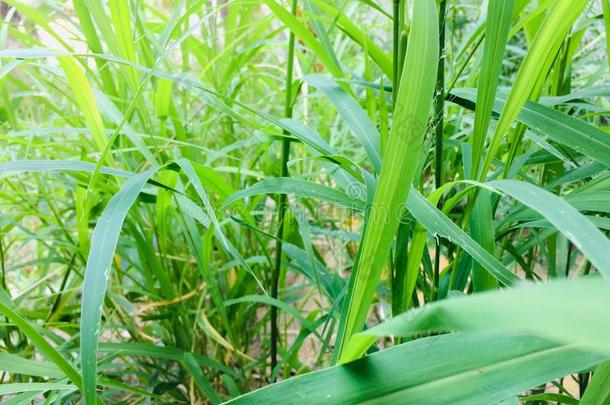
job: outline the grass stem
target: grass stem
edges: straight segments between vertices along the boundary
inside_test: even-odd
[[[401,0],[394,0],[393,3],[393,71],[393,88],[392,97],[393,105],[395,105],[396,99],[396,95],[398,91],[399,74],[400,58],[400,10]]]
[[[277,214],[279,222],[278,235],[276,249],[275,265],[273,270],[271,284],[271,297],[277,299],[278,295],[282,258],[282,242],[284,231],[284,225],[287,208],[287,203],[286,194],[280,194]],[[293,97],[292,93],[293,85],[293,73],[295,42],[294,32],[290,31],[288,43],[288,55],[285,88],[285,93],[284,116],[291,119],[293,112]],[[272,375],[277,365],[278,331],[277,312],[277,306],[271,306],[270,358]],[[280,177],[289,177],[288,168],[288,163],[290,152],[290,142],[287,137],[282,140],[282,156]],[[297,4],[297,0],[292,0],[291,9],[292,15],[296,15]],[[287,131],[283,131],[285,136],[289,135]]]
[[[435,137],[435,187],[438,188],[442,186],[443,180],[443,143],[444,127],[445,75],[444,71],[445,45],[445,28],[446,0],[440,1],[439,16],[439,57],[437,71],[435,109],[434,121]],[[433,279],[434,289],[434,298],[437,295],[440,270],[441,242],[437,237],[436,244]]]

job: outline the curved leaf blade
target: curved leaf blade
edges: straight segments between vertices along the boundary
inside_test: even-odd
[[[351,363],[314,372],[271,385],[232,400],[229,404],[281,404],[322,403],[327,404],[364,403],[397,403],[410,405],[431,404],[492,404],[514,396],[523,391],[554,378],[582,370],[603,360],[604,356],[584,352],[546,340],[526,335],[508,334],[481,334],[459,333],[425,338],[387,349]]]
[[[339,114],[358,139],[364,148],[373,167],[377,173],[381,170],[380,138],[379,132],[368,116],[366,112],[354,98],[334,82],[318,74],[312,74],[304,77],[303,80],[312,86],[323,92],[335,106]]]

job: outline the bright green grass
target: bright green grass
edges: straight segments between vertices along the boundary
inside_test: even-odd
[[[609,401],[610,322],[607,315],[610,293],[610,78],[609,0],[391,0],[138,1],[107,0],[42,1],[36,6],[9,0],[0,27],[0,141],[0,399],[4,403],[295,403],[351,403],[370,402],[432,404],[554,403],[593,405]]]

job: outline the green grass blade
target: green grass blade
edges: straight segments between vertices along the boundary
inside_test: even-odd
[[[225,250],[234,258],[238,260],[241,264],[253,278],[261,291],[267,295],[267,293],[261,281],[256,275],[245,260],[223,232],[220,223],[216,217],[214,208],[211,204],[202,182],[190,161],[184,158],[183,158],[175,161],[175,162],[181,169],[188,178],[206,210],[206,212],[214,226],[214,232],[216,237],[220,242]]]
[[[610,279],[610,240],[589,220],[574,207],[563,199],[543,189],[528,183],[514,180],[502,180],[486,183],[473,183],[481,187],[509,195],[541,215],[569,239],[592,262],[605,277]],[[414,217],[432,232],[437,232],[458,244],[472,255],[477,254],[480,247],[476,248],[461,235],[462,231],[439,212],[434,215],[436,208],[430,204],[417,192],[413,191],[407,203],[407,207]],[[603,195],[599,203],[593,199],[594,207],[586,206],[590,209],[596,208],[603,203]],[[507,282],[497,276],[509,273],[501,272],[495,275],[497,279],[505,283]],[[484,265],[488,271],[493,271],[492,268]],[[592,197],[585,197],[584,201],[589,201]],[[479,263],[483,264],[480,260],[473,256]]]
[[[130,61],[135,62],[135,50],[133,45],[134,39],[131,29],[130,13],[129,11],[128,2],[116,0],[109,0],[109,7],[111,14],[112,23],[121,52],[121,56],[125,59]]]
[[[338,275],[329,271],[323,264],[316,260],[316,264],[313,264],[309,254],[305,251],[291,244],[287,243],[285,246],[285,253],[291,260],[295,270],[302,274],[317,285],[319,283],[326,295],[334,301],[340,299],[341,294],[345,286],[344,280]]]
[[[332,57],[324,50],[324,48],[306,26],[305,26],[294,16],[274,0],[263,0],[263,3],[267,5],[275,15],[279,19],[295,34],[297,38],[303,42],[320,60],[320,61],[334,77],[342,77],[343,73],[340,66],[336,64]]]
[[[335,26],[334,24],[330,25],[327,29],[320,18],[311,18],[309,21],[313,29],[314,34],[326,52],[336,65],[339,65],[340,63],[332,43],[330,32]],[[316,5],[310,0],[303,0],[303,8],[309,15],[318,16],[320,13],[320,7]],[[291,13],[292,15],[292,8]]]
[[[121,131],[125,134],[126,138],[134,145],[151,166],[156,166],[158,163],[141,136],[137,134],[130,124],[123,119],[123,114],[115,104],[105,94],[98,91],[94,91],[95,99],[103,116],[112,123],[114,123],[117,127],[121,127]]]
[[[5,395],[21,393],[26,392],[36,391],[43,392],[47,391],[68,390],[74,390],[75,386],[67,384],[61,383],[5,383],[0,386],[0,395]]]
[[[493,218],[491,198],[491,193],[486,190],[479,192],[474,205],[470,221],[471,234],[474,240],[478,242],[485,250],[495,257],[495,240]],[[490,274],[476,261],[473,265],[472,274],[473,289],[477,292],[497,288],[498,284],[497,280]]]
[[[16,160],[14,161],[0,163],[0,173],[5,173],[11,175],[20,173],[35,172],[74,171],[92,173],[96,165],[91,162],[63,160]],[[133,173],[103,166],[100,171],[101,173],[111,175],[122,177],[131,177]]]
[[[0,402],[15,403],[216,403],[237,398],[237,403],[327,403],[510,404],[529,402],[593,403],[606,401],[610,329],[606,316],[610,284],[610,171],[608,55],[609,0],[494,0],[459,2],[444,0],[365,0],[330,2],[326,0],[199,0],[142,2],[134,0],[8,0],[0,3],[0,138],[5,144],[0,162],[0,375],[6,387]],[[280,86],[286,66],[299,80]],[[281,219],[284,200],[296,204]],[[281,142],[284,160],[274,153]]]
[[[397,294],[393,294],[392,299],[395,304],[393,308],[393,313],[399,313],[411,308],[412,304],[413,294],[415,290],[420,273],[420,269],[424,252],[428,238],[428,234],[424,226],[418,222],[415,226],[412,234],[409,249],[403,254],[406,259],[405,274],[396,273],[404,279],[402,281],[399,277],[395,277],[394,283],[403,281],[403,285],[396,290]],[[399,291],[401,287],[403,291]],[[399,264],[396,264],[397,269]]]
[[[241,303],[262,303],[270,306],[274,306],[291,315],[298,320],[301,325],[315,335],[319,336],[315,329],[315,327],[308,319],[304,318],[300,312],[291,306],[277,299],[275,299],[269,296],[255,295],[250,295],[224,301],[224,305],[229,306]]]
[[[509,195],[541,214],[572,242],[597,268],[610,281],[610,240],[576,209],[561,198],[547,191],[528,183],[512,180],[503,180],[486,183],[490,188]]]
[[[10,303],[0,299],[0,312],[13,323],[17,326],[22,333],[29,338],[42,354],[55,364],[77,387],[83,387],[82,380],[80,374],[33,326],[14,309]]]
[[[111,54],[117,56],[121,55],[120,48],[117,37],[113,30],[111,20],[106,13],[104,9],[104,4],[95,0],[82,0],[86,6],[90,14],[91,18],[95,23],[99,29],[101,36],[100,41],[102,38]]]
[[[540,401],[551,402],[556,402],[559,404],[578,405],[580,401],[568,395],[557,394],[553,393],[543,393],[541,394],[537,394],[525,396],[521,398],[527,403]],[[517,400],[517,405],[522,403]]]
[[[59,57],[58,59],[64,71],[69,84],[76,99],[77,105],[83,114],[85,119],[86,124],[91,133],[94,143],[100,151],[104,150],[108,138],[105,129],[92,89],[82,69],[72,57]]]
[[[531,284],[500,291],[487,292],[440,301],[428,305],[399,315],[383,323],[354,336],[350,344],[349,350],[355,353],[362,353],[380,336],[401,336],[406,337],[433,332],[461,331],[495,333],[526,333],[583,348],[610,356],[610,322],[601,321],[600,317],[610,300],[610,284],[603,278],[593,276],[577,279],[556,281],[537,285]]]
[[[134,44],[134,39],[132,31],[132,26],[128,2],[119,0],[109,0],[109,6],[112,23],[120,51],[119,55],[124,59],[131,62],[136,62]],[[130,67],[125,67],[127,82],[133,92],[138,88],[138,79],[136,71]]]
[[[364,201],[338,190],[304,180],[292,178],[274,178],[261,181],[248,188],[236,192],[227,199],[226,204],[228,205],[238,200],[252,196],[259,195],[263,195],[272,193],[279,194],[294,194],[301,198],[310,198],[330,202],[339,206],[363,210],[365,206]]]
[[[193,377],[197,385],[202,392],[207,398],[211,404],[218,404],[222,402],[220,398],[213,388],[210,382],[206,377],[201,370],[200,366],[195,359],[191,354],[188,353],[184,355],[184,360],[183,364]]]
[[[283,382],[265,387],[229,402],[233,404],[299,404],[305,402],[331,404],[360,403],[397,403],[409,405],[476,404],[493,404],[552,379],[585,369],[603,360],[604,356],[580,351],[546,340],[531,336],[512,333],[498,334],[483,334],[459,333],[421,339],[391,348],[342,366],[338,366],[296,377]]]
[[[563,0],[556,0],[552,9],[540,28],[524,61],[517,74],[515,81],[490,142],[489,150],[486,156],[479,178],[485,178],[501,145],[502,140],[515,119],[536,88],[545,78],[550,69],[561,46],[572,25],[579,16],[589,0],[575,0],[567,2]]]
[[[488,2],[487,17],[485,35],[485,43],[480,75],[478,83],[477,104],[472,140],[473,148],[473,156],[471,173],[476,176],[482,156],[488,128],[490,123],[493,105],[502,67],[504,53],[510,28],[515,0],[497,0]]]
[[[40,395],[46,391],[42,391],[28,392],[16,395],[9,399],[3,400],[2,405],[21,405],[29,403],[33,401]]]
[[[339,86],[332,81],[320,75],[315,74],[306,76],[302,79],[310,85],[323,92],[334,105],[346,124],[356,136],[360,143],[364,148],[368,156],[370,162],[375,171],[379,173],[381,169],[380,138],[379,132],[368,116],[366,112],[354,98]]]
[[[155,167],[129,178],[118,193],[114,195],[105,208],[94,230],[91,242],[91,248],[86,266],[81,307],[81,358],[85,398],[88,405],[95,403],[95,393],[97,382],[97,361],[98,341],[103,305],[112,261],[122,227],[129,210],[153,175],[170,164],[163,167]],[[223,233],[202,184],[193,167],[187,159],[180,159],[174,162],[186,175],[201,199],[207,214],[214,226],[215,234],[222,244],[224,249],[240,261],[245,268],[255,279],[261,290],[265,292],[260,281],[256,277],[247,263]]]
[[[428,67],[436,65],[438,54],[438,13],[435,0],[424,0],[413,3],[413,19],[401,82],[393,117],[393,123],[384,155],[383,164],[364,234],[359,250],[357,263],[351,276],[348,296],[343,306],[335,353],[336,359],[341,363],[354,359],[343,355],[343,347],[352,335],[362,328],[365,320],[384,266],[388,260],[393,238],[398,228],[404,204],[414,177],[418,162],[434,92],[435,72]]]
[[[349,37],[363,48],[363,50],[369,54],[371,58],[383,72],[390,81],[393,76],[393,70],[391,58],[380,48],[360,29],[338,8],[333,5],[333,3],[322,0],[311,0],[314,4],[330,16]]]
[[[64,374],[54,363],[37,360],[32,360],[8,353],[0,353],[0,370],[13,374],[19,374],[31,376],[60,378],[64,376]]]
[[[610,360],[597,366],[581,400],[578,404],[582,405],[592,405],[607,404],[610,400]]]
[[[94,405],[96,401],[97,371],[97,347],[104,299],[109,277],[109,272],[121,229],[130,208],[135,202],[141,191],[158,169],[154,168],[130,178],[119,192],[109,202],[103,212],[93,233],[91,241],[91,247],[85,271],[81,308],[81,337],[80,346],[85,400],[88,405]]]
[[[421,225],[423,225],[430,233],[441,235],[453,243],[457,244],[469,254],[496,279],[505,285],[511,285],[519,281],[519,277],[514,274],[502,264],[493,256],[476,242],[438,209],[424,198],[421,194],[414,189],[412,189],[407,202],[407,207],[409,211]]]
[[[104,52],[100,39],[96,31],[88,9],[83,0],[73,0],[74,10],[79,20],[81,30],[85,36],[89,49],[96,54],[103,54]],[[96,63],[103,85],[105,93],[109,95],[116,96],[117,94],[115,84],[108,66],[106,64],[102,59],[96,58]]]
[[[518,115],[517,120],[526,125],[537,133],[586,155],[610,167],[610,141],[608,141],[608,134],[601,129],[575,117],[570,116],[563,112],[532,101],[528,101]],[[458,89],[451,92],[458,97],[452,100],[460,105],[470,108],[472,105],[468,103],[474,101],[477,93],[470,89]],[[501,112],[507,103],[507,96],[499,91],[494,104],[494,111]]]
[[[182,361],[187,352],[174,347],[164,346],[157,346],[152,344],[142,343],[100,343],[98,348],[99,352],[108,353],[112,355],[131,356],[142,356],[149,357],[153,359],[159,359],[170,360],[178,362]],[[231,375],[235,375],[234,371],[230,368],[209,357],[194,353],[191,353],[192,357],[196,360],[199,365],[216,369],[224,373]]]

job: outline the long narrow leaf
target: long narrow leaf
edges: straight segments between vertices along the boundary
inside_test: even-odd
[[[506,333],[521,332],[555,340],[567,344],[576,345],[591,351],[601,353],[610,359],[610,322],[600,320],[606,304],[610,304],[610,283],[599,277],[589,277],[573,280],[564,280],[535,285],[527,285],[502,291],[487,292],[440,301],[402,314],[353,337],[349,349],[354,355],[364,352],[378,336],[413,336],[423,333],[457,331],[473,331],[491,333]]]
[[[491,117],[493,105],[498,84],[506,45],[514,7],[514,0],[497,0],[488,2],[487,18],[485,36],[485,44],[477,95],[477,108],[475,114],[475,120],[472,138],[473,156],[471,173],[475,176],[478,170]]]
[[[37,329],[11,307],[10,303],[0,300],[0,312],[16,325],[23,334],[27,336],[40,351],[44,355],[51,361],[74,383],[76,387],[83,388],[83,382],[80,374],[37,330]],[[95,401],[95,392],[94,399]]]
[[[504,136],[535,89],[545,77],[550,69],[563,41],[575,20],[579,17],[589,0],[574,0],[570,1],[556,0],[550,13],[544,21],[536,36],[518,73],[512,89],[490,142],[489,150],[480,174],[481,179],[485,177],[501,145]]]
[[[610,360],[597,366],[582,398],[579,405],[592,405],[607,404],[610,400]]]
[[[538,103],[532,101],[528,101],[518,115],[517,119],[537,133],[586,155],[610,167],[610,142],[608,142],[608,134],[584,121]],[[476,100],[476,92],[471,89],[456,89],[451,92],[458,98],[451,98],[454,102],[466,107],[473,107],[467,102]],[[506,106],[507,96],[499,91],[494,104],[494,111],[499,113]]]
[[[429,232],[439,235],[458,245],[467,252],[483,267],[499,281],[505,285],[512,285],[520,280],[518,276],[514,274],[456,225],[439,210],[427,201],[420,193],[413,189],[410,194],[407,203],[407,207],[409,211]]]
[[[381,166],[380,143],[380,136],[378,130],[371,121],[366,112],[352,96],[332,81],[320,75],[307,75],[302,79],[306,82],[324,93],[336,107],[338,112],[348,126],[356,136],[364,148],[372,165],[376,172],[380,172]]]
[[[463,333],[425,338],[388,349],[351,363],[311,373],[268,386],[228,402],[232,404],[301,404],[305,402],[331,404],[360,403],[387,403],[445,405],[493,404],[552,379],[585,369],[603,360],[605,356],[584,352],[546,340],[526,335],[511,334],[475,334]]]
[[[411,183],[415,175],[432,100],[435,80],[435,73],[428,67],[436,64],[438,53],[438,20],[435,0],[422,0],[413,3],[413,11],[412,24],[401,82],[393,117],[393,124],[386,147],[383,165],[368,218],[362,242],[359,248],[357,263],[350,279],[348,296],[343,306],[335,353],[336,359],[341,363],[353,360],[352,356],[344,356],[343,347],[352,335],[362,328],[365,320],[384,266],[388,259],[393,238],[398,228],[404,204],[409,192]]]

